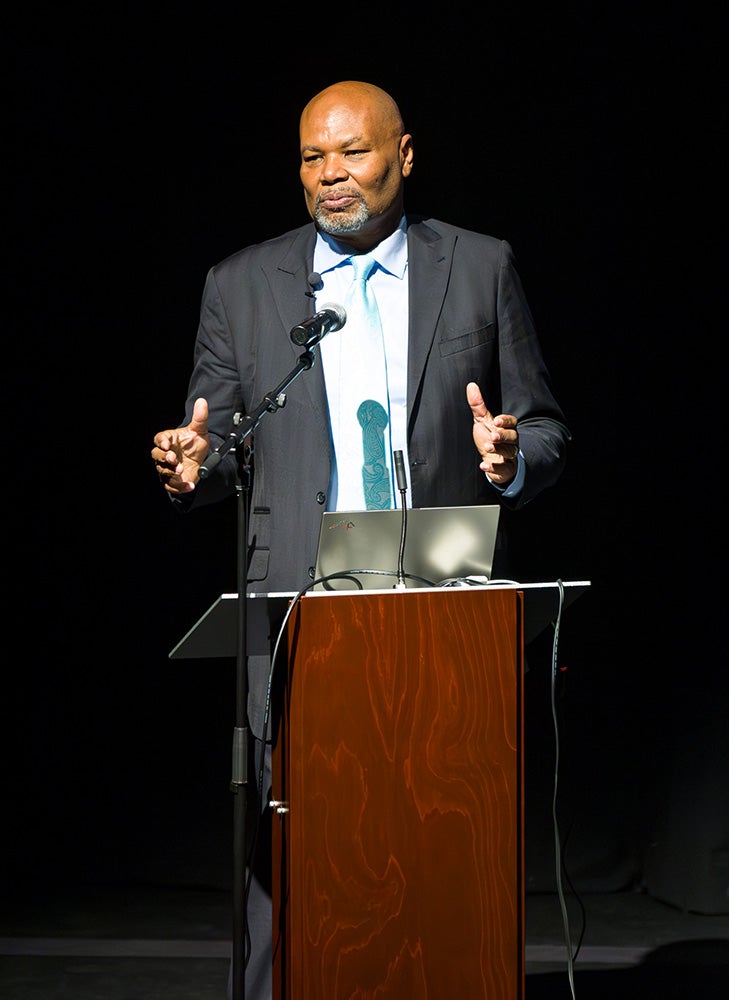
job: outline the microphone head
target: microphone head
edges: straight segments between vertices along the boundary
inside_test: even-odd
[[[321,306],[319,312],[323,312],[325,311],[333,315],[335,322],[331,328],[331,332],[334,332],[340,329],[345,325],[347,316],[345,308],[341,305],[336,303],[326,303]]]
[[[404,462],[404,458],[402,450],[394,450],[394,461],[396,478],[398,489],[401,492],[407,489],[407,481]]]

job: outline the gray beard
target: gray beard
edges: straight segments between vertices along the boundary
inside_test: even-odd
[[[370,217],[367,205],[361,200],[353,214],[349,213],[334,214],[321,212],[317,207],[315,214],[315,221],[321,230],[332,235],[356,233],[366,224]]]

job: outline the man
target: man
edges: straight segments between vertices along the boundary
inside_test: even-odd
[[[221,499],[235,488],[237,464],[230,453],[202,480],[198,472],[207,455],[230,435],[235,412],[249,413],[292,370],[302,352],[289,335],[305,316],[326,304],[343,301],[352,278],[352,258],[373,250],[377,266],[369,279],[379,309],[385,355],[362,366],[347,363],[356,351],[346,328],[328,334],[317,347],[322,358],[289,389],[285,408],[262,419],[255,430],[250,528],[249,579],[252,591],[298,591],[312,579],[322,510],[364,507],[361,482],[350,470],[362,467],[362,435],[354,436],[341,410],[367,393],[372,370],[381,366],[386,378],[386,456],[390,478],[392,450],[404,452],[409,501],[415,508],[495,503],[515,510],[555,483],[564,466],[569,433],[554,394],[508,243],[430,219],[406,217],[403,186],[413,169],[414,147],[394,100],[378,87],[359,81],[341,81],[309,100],[300,118],[301,179],[312,223],[242,250],[210,269],[205,286],[184,424],[155,434],[151,455],[165,489],[177,505],[186,509]],[[246,988],[252,996],[270,996],[270,912],[257,885],[249,907],[249,922],[254,928],[254,953],[246,975]],[[249,658],[249,721],[256,740],[262,737],[268,664]]]

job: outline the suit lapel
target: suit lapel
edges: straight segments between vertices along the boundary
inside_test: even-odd
[[[288,335],[289,331],[312,313],[312,299],[307,293],[311,291],[307,280],[312,268],[315,231],[312,225],[297,230],[287,248],[277,261],[262,267],[272,292],[273,300],[287,338],[288,350],[282,348],[281,355],[283,364],[289,357],[291,371],[302,353],[302,349],[293,344]],[[303,384],[296,390],[306,392],[311,402],[312,412],[326,418],[326,397],[322,367],[318,349],[314,350],[315,361],[311,369],[300,374],[296,381]],[[281,371],[281,381],[289,371]]]
[[[443,237],[423,222],[411,224],[408,229],[409,332],[407,404],[409,432],[414,409],[427,361],[433,346],[433,341],[445,294],[453,255],[454,237]]]

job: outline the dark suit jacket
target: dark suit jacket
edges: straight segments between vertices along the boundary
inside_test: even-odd
[[[508,243],[428,218],[409,220],[407,236],[409,265],[408,440],[413,507],[499,503],[515,509],[555,482],[563,468],[569,435],[562,412],[555,399],[526,301]],[[235,411],[250,413],[289,375],[302,351],[291,343],[289,331],[314,310],[307,278],[312,270],[315,228],[312,223],[230,256],[209,271],[204,290],[185,420],[189,423],[193,401],[201,395],[209,401],[212,448],[228,436]],[[290,383],[284,408],[263,416],[254,432],[250,530],[252,549],[249,577],[253,589],[263,592],[297,591],[309,582],[330,475],[331,449],[323,371],[316,351],[316,363]],[[524,490],[517,500],[505,500],[484,478],[472,437],[472,417],[464,395],[467,382],[476,381],[492,414],[513,413],[518,419],[519,441],[528,466]],[[215,501],[232,492],[235,479],[234,455],[230,455],[197,488],[188,507]]]

